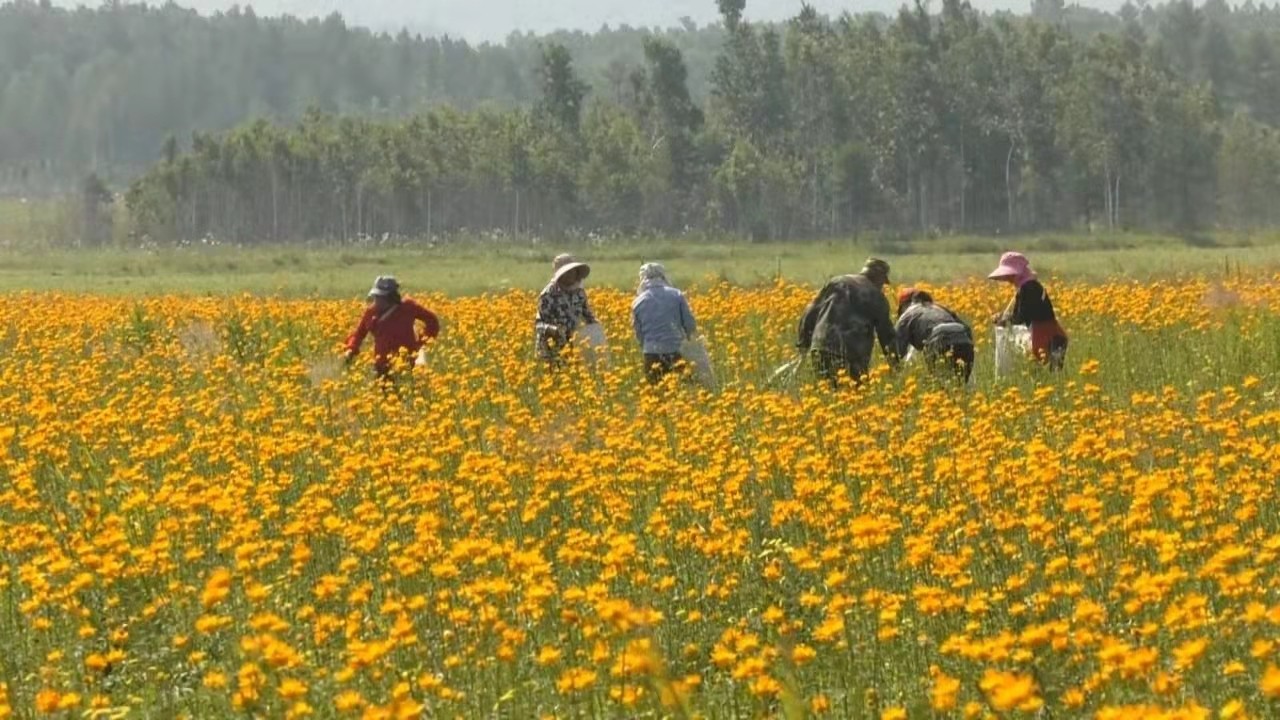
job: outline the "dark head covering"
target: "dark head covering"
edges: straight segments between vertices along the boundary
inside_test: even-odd
[[[887,284],[889,282],[890,268],[889,264],[884,260],[876,258],[868,258],[861,272],[861,274],[873,280],[878,280]]]

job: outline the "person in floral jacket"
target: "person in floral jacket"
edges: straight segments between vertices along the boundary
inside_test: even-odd
[[[597,322],[588,302],[582,283],[590,275],[590,267],[568,255],[560,255],[553,262],[554,274],[550,282],[539,295],[535,327],[536,350],[539,358],[554,366],[561,362],[563,349],[570,343],[574,335],[580,328]]]

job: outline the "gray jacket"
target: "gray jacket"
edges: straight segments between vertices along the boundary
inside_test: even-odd
[[[682,342],[696,333],[696,324],[687,300],[681,291],[667,285],[654,285],[641,290],[632,304],[633,328],[645,354],[679,354]]]
[[[918,303],[907,308],[898,319],[896,326],[896,348],[899,355],[904,357],[909,347],[922,351],[943,352],[959,345],[973,345],[972,331],[960,317],[950,310],[935,303]]]

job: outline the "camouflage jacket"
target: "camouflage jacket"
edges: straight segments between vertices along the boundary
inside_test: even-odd
[[[896,359],[894,325],[890,318],[889,304],[880,288],[863,274],[838,276],[828,282],[807,308],[800,322],[797,346],[802,351],[816,349],[843,356],[870,356],[874,339],[878,339],[882,350],[888,358]]]
[[[566,290],[552,281],[539,295],[538,310],[535,321],[535,333],[537,350],[540,357],[554,358],[567,343],[580,326],[592,324],[597,322],[588,302],[585,290],[581,286]]]

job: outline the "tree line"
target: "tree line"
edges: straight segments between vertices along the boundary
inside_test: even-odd
[[[158,239],[222,238],[243,243],[294,238],[414,237],[484,232],[526,234],[727,232],[757,238],[832,236],[870,230],[900,232],[1021,232],[1046,228],[1135,227],[1188,231],[1215,225],[1251,226],[1270,223],[1280,147],[1271,128],[1267,74],[1238,78],[1220,69],[1212,11],[1182,4],[1160,16],[1164,31],[1152,40],[1136,14],[1119,30],[1082,37],[1051,17],[1063,8],[1041,5],[1032,18],[1001,17],[989,23],[962,0],[946,0],[935,16],[919,1],[885,24],[872,17],[828,19],[807,8],[783,27],[755,26],[743,20],[744,0],[719,0],[724,37],[702,102],[692,91],[682,50],[663,37],[643,38],[643,61],[614,93],[593,92],[566,45],[543,43],[534,75],[538,95],[530,107],[459,109],[443,106],[399,120],[310,112],[294,125],[257,120],[221,135],[197,134],[185,153],[171,140],[160,162],[130,188],[127,200],[137,232]]]
[[[44,0],[8,0],[0,4],[0,193],[36,193],[72,187],[90,171],[110,180],[126,180],[152,164],[168,135],[187,140],[193,132],[223,131],[257,116],[295,123],[309,109],[373,118],[400,118],[444,105],[461,108],[530,106],[537,98],[536,68],[542,38],[515,33],[504,43],[474,45],[450,37],[425,37],[404,31],[392,35],[348,26],[338,14],[321,19],[257,16],[249,6],[205,16],[171,3],[150,5],[109,0],[96,7],[63,8]],[[604,97],[620,86],[642,58],[641,38],[656,34],[678,45],[703,80],[720,44],[720,30],[687,25],[663,31],[622,28],[556,34],[555,41],[573,50],[596,93]],[[697,93],[700,79],[690,83]]]
[[[204,18],[179,8],[114,5],[69,11],[23,1],[0,6],[0,79],[9,78],[0,107],[0,169],[97,169],[81,186],[87,228],[110,196],[99,176],[118,186],[134,163],[140,175],[125,194],[133,234],[161,241],[213,237],[242,243],[307,238],[416,237],[469,233],[538,234],[729,233],[765,238],[828,236],[862,232],[1007,232],[1086,227],[1192,230],[1213,226],[1258,227],[1275,223],[1272,198],[1280,187],[1280,43],[1280,10],[1266,5],[1128,5],[1114,15],[1037,0],[1029,17],[982,15],[960,0],[947,0],[935,14],[919,1],[895,16],[824,17],[807,8],[781,26],[745,22],[743,0],[719,0],[720,25],[658,32],[626,29],[512,38],[505,45],[474,48],[452,40],[379,35],[329,20],[260,19],[245,10]],[[35,79],[32,57],[79,78],[91,66],[103,70],[64,86]],[[40,112],[58,97],[75,106],[88,92],[97,111]],[[67,140],[69,128],[88,129],[80,140]]]
[[[480,106],[529,107],[538,99],[537,69],[543,44],[566,46],[593,98],[620,101],[628,91],[630,74],[644,65],[643,40],[652,36],[679,48],[688,71],[688,92],[701,105],[711,93],[711,75],[727,35],[723,24],[701,28],[688,21],[672,29],[604,28],[594,32],[560,32],[544,37],[513,33],[503,44],[472,45],[455,39],[381,33],[347,25],[340,16],[307,20],[288,17],[258,17],[250,7],[204,16],[170,3],[152,6],[114,1],[72,10],[33,0],[7,0],[0,4],[0,192],[32,191],[77,182],[90,170],[118,183],[151,164],[167,135],[187,141],[193,132],[222,131],[256,117],[296,123],[308,109],[376,118],[400,118],[444,105],[470,110]],[[1280,8],[1249,2],[1233,10],[1220,0],[1196,8],[1189,3],[1127,5],[1116,15],[1064,4],[1059,0],[1035,0],[1031,16],[1079,38],[1136,29],[1145,48],[1189,82],[1212,81],[1215,94],[1230,103],[1248,103],[1268,125],[1280,121],[1275,51]],[[871,15],[859,17],[886,31],[894,18]],[[1011,15],[980,16],[985,27]],[[788,28],[756,26],[786,35]]]

